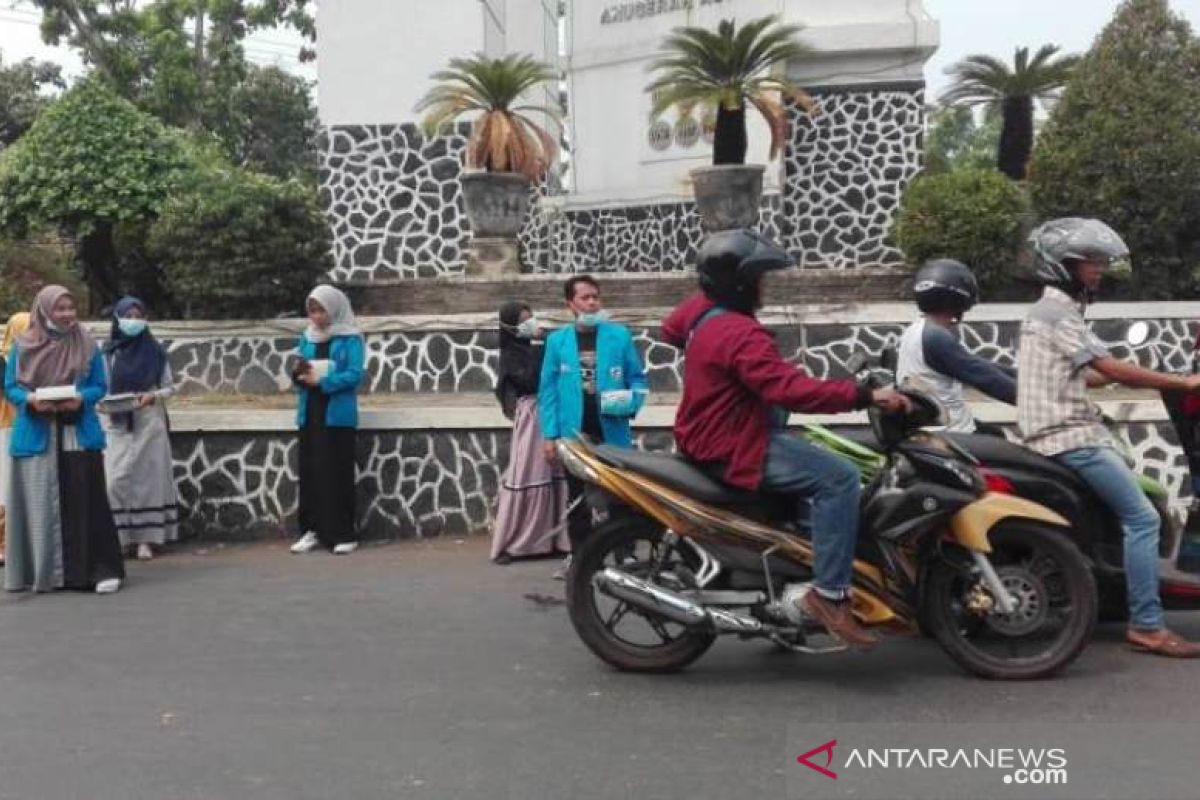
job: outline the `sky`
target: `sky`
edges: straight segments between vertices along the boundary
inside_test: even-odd
[[[1015,46],[1030,46],[1033,50],[1045,43],[1059,44],[1067,52],[1081,52],[1087,49],[1119,5],[1119,0],[923,0],[927,13],[940,22],[940,47],[924,68],[930,98],[936,97],[948,84],[945,67],[969,54],[986,53],[1010,61]],[[78,56],[66,48],[49,48],[41,43],[38,27],[40,15],[29,0],[0,0],[0,51],[6,64],[30,56],[63,64],[68,75],[73,76],[83,72]],[[260,33],[248,40],[248,56],[257,63],[277,65],[315,81],[317,76],[315,64],[302,65],[296,58],[300,39],[288,31],[277,30]],[[1171,9],[1189,20],[1195,29],[1200,31],[1200,0],[1170,0]]]

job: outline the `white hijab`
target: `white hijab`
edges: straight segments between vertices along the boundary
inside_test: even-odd
[[[336,336],[361,335],[361,331],[356,327],[354,314],[349,300],[343,292],[330,285],[318,285],[310,293],[307,299],[314,300],[327,312],[329,319],[329,326],[320,330],[310,323],[303,334],[311,342],[318,344],[326,342]]]

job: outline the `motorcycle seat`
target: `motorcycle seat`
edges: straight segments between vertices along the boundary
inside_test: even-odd
[[[877,452],[883,453],[883,448],[871,427],[866,428],[840,428],[836,430],[837,435],[845,439],[861,446]]]
[[[1020,445],[998,437],[981,434],[948,433],[946,437],[965,449],[978,459],[983,465],[1001,468],[1007,467],[1011,468],[1036,471],[1072,486],[1080,482],[1079,476],[1072,470],[1056,461]]]
[[[762,495],[730,487],[709,476],[700,466],[680,455],[662,452],[648,452],[605,445],[595,445],[592,449],[595,454],[608,464],[636,472],[699,501],[716,505],[749,505],[762,502]]]

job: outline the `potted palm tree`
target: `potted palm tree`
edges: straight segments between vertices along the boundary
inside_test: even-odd
[[[781,77],[787,62],[810,55],[811,49],[796,38],[801,26],[780,23],[777,16],[768,16],[737,26],[733,20],[720,21],[716,32],[702,27],[677,27],[663,42],[662,52],[647,68],[658,76],[645,89],[653,96],[652,111],[654,118],[674,105],[716,108],[712,166],[691,171],[694,195],[704,228],[711,231],[753,225],[757,220],[765,166],[745,164],[748,142],[746,118],[747,106],[752,106],[765,118],[770,130],[770,159],[777,157],[788,137],[788,115],[782,99],[789,99],[809,111],[814,106],[810,96]]]
[[[557,124],[561,118],[560,110],[549,105],[518,104],[525,94],[556,77],[551,67],[524,54],[511,54],[494,59],[478,52],[470,58],[453,58],[446,68],[430,76],[436,83],[417,104],[416,111],[425,115],[421,124],[427,136],[432,136],[465,115],[475,116],[464,155],[466,170],[461,176],[465,209],[473,233],[468,272],[519,272],[516,239],[528,209],[530,184],[544,180],[558,156],[557,141],[529,115],[538,111]]]
[[[1001,113],[1002,125],[997,155],[997,168],[1015,181],[1024,179],[1034,140],[1033,101],[1043,102],[1053,98],[1066,83],[1079,60],[1079,56],[1071,55],[1056,57],[1059,47],[1045,44],[1030,60],[1028,47],[1016,48],[1012,69],[996,58],[985,55],[972,55],[950,66],[947,71],[955,80],[941,98],[946,105],[966,106],[985,105],[989,112]]]

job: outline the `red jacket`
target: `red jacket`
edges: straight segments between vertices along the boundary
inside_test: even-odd
[[[783,359],[770,332],[752,316],[730,311],[711,316],[698,327],[690,344],[687,340],[697,320],[716,304],[699,292],[677,307],[662,324],[662,340],[679,348],[686,347],[682,399],[676,415],[674,434],[678,447],[686,456],[697,461],[726,463],[725,481],[734,486],[755,491],[761,482],[767,446],[772,405],[795,411],[835,413],[866,407],[870,402],[870,391],[849,380],[821,380],[808,376],[803,370]]]

